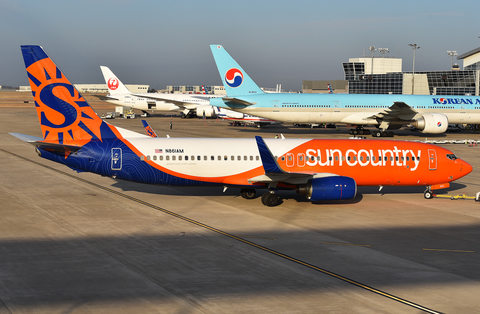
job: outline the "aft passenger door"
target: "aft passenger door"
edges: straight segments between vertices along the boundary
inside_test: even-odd
[[[436,151],[434,149],[430,149],[428,150],[429,166],[429,170],[436,170],[437,166],[437,160]]]
[[[111,168],[113,170],[121,170],[122,168],[122,152],[121,148],[112,148],[112,154],[111,159],[112,157]]]

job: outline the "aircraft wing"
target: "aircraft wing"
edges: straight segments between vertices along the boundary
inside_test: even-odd
[[[373,119],[388,120],[411,120],[418,112],[411,107],[407,104],[403,102],[394,102],[392,106],[381,111],[376,114],[369,117]]]
[[[134,96],[139,97],[155,100],[162,101],[173,104],[181,108],[189,109],[193,109],[197,107],[198,107],[199,104],[192,102],[187,102],[179,100],[169,98],[169,97],[161,96],[159,95],[163,95],[159,93],[158,95],[142,94],[133,94]]]
[[[314,178],[322,177],[337,176],[336,174],[328,173],[302,172],[286,172],[280,167],[262,137],[258,136],[255,136],[260,155],[265,172],[265,174],[248,179],[248,183],[267,183],[275,185],[280,182],[288,184],[304,184]]]
[[[223,97],[224,102],[227,103],[234,105],[241,106],[249,106],[257,104],[255,103],[250,102],[237,98],[233,97]]]

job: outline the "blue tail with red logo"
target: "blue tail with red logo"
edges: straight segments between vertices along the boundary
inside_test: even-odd
[[[259,87],[221,45],[210,45],[211,50],[228,97],[234,96],[258,94],[262,94],[264,93]]]

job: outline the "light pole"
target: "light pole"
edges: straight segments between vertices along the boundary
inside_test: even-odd
[[[414,93],[414,77],[415,71],[414,73],[415,67],[415,51],[418,49],[420,49],[420,46],[417,46],[417,44],[407,44],[412,47],[413,51],[413,62],[412,79],[412,96]]]
[[[447,53],[450,57],[451,55],[451,69],[453,69],[453,57],[457,55],[458,55],[457,51],[447,51]]]
[[[378,51],[383,54],[383,58],[384,58],[386,53],[389,53],[389,49],[387,48],[378,48]]]
[[[374,53],[377,49],[376,50],[375,46],[370,46],[369,49],[372,53],[372,58],[371,71],[372,76],[373,74],[373,65]]]

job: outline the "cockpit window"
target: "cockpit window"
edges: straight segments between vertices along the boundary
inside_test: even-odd
[[[446,155],[448,159],[455,160],[458,158],[454,155],[456,154],[448,154]]]

